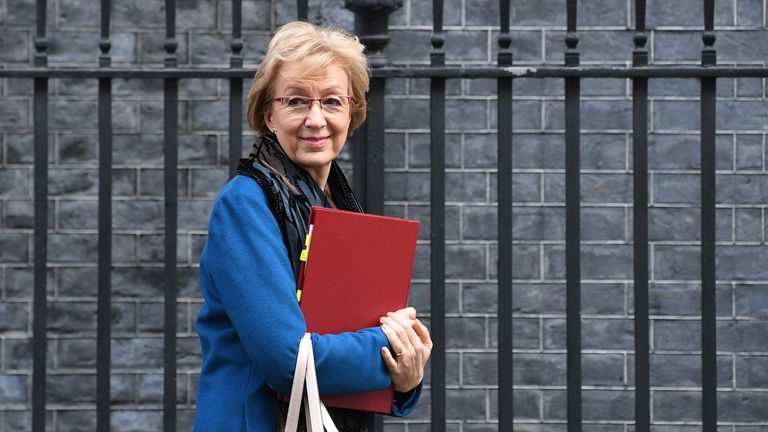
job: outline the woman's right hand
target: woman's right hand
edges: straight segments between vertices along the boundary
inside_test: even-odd
[[[425,365],[429,358],[433,345],[428,330],[416,317],[416,310],[409,307],[390,313],[380,319],[382,329],[395,353],[385,347],[381,348],[381,354],[390,373],[395,390],[402,392],[408,392],[420,384],[423,378]]]

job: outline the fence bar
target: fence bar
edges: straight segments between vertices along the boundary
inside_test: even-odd
[[[352,179],[352,186],[356,195],[360,197],[365,197],[366,170],[367,152],[366,138],[367,134],[367,125],[365,121],[353,134],[348,140],[348,144],[352,149],[352,160],[353,164]]]
[[[648,146],[647,138],[648,130],[648,79],[644,77],[633,78],[633,180],[634,194],[633,201],[634,275],[634,323],[635,345],[635,432],[650,432],[649,322],[649,283],[648,224]],[[645,24],[646,4],[645,0],[635,0],[636,33],[634,37],[633,67],[645,67],[648,63],[647,37],[645,33]]]
[[[238,162],[242,152],[242,120],[243,78],[233,77],[230,80],[229,111],[229,171],[230,177],[235,175]],[[241,52],[244,45],[241,35],[242,0],[232,0],[232,20],[233,32],[231,46],[232,53],[230,65],[232,69],[237,69],[242,68],[243,62],[243,56]]]
[[[176,431],[176,349],[177,307],[176,303],[177,295],[176,291],[177,221],[178,206],[177,189],[177,170],[178,148],[177,123],[178,119],[178,79],[167,79],[164,84],[164,122],[165,126],[164,137],[165,231],[165,288],[164,321],[164,431]]]
[[[47,4],[45,0],[36,0],[36,32],[34,42],[36,51],[34,57],[34,65],[42,70],[47,70],[47,50],[48,44],[46,32]],[[48,76],[43,76],[40,78],[48,78]]]
[[[431,79],[430,86],[430,222],[431,226],[430,239],[430,303],[431,333],[434,345],[438,349],[433,350],[431,361],[431,428],[435,431],[446,431],[446,360],[445,343],[446,339],[445,300],[445,105],[445,78],[436,77]],[[441,67],[445,65],[443,25],[443,0],[433,0],[433,31],[431,39],[432,48],[431,55],[431,67]]]
[[[648,87],[647,78],[638,78],[633,83],[633,168],[634,202],[633,213],[634,227],[634,321],[635,343],[635,428],[636,432],[649,432],[650,426],[649,334],[649,289],[648,272],[649,268],[648,247],[648,193],[647,132]]]
[[[715,210],[716,198],[716,149],[716,78],[701,78],[701,192],[702,196],[701,213],[701,261],[702,283],[701,306],[702,320],[701,324],[702,344],[702,410],[703,432],[717,432],[717,372],[716,341],[716,248],[715,244],[716,220]],[[702,37],[704,45],[702,52],[702,66],[706,67],[716,65],[716,52],[713,46],[716,39],[713,29],[714,21],[714,0],[704,0],[705,30]]]
[[[702,96],[701,101],[701,142],[702,172],[701,176],[702,204],[701,250],[702,282],[702,405],[704,432],[715,432],[717,421],[717,378],[716,345],[715,246],[715,162],[716,82],[714,78],[704,78],[701,83]]]
[[[35,78],[34,83],[34,241],[33,345],[33,390],[32,394],[33,408],[33,432],[41,432],[45,431],[46,413],[46,375],[47,353],[47,230],[47,193],[48,163],[47,142],[48,128],[47,119],[48,89],[48,80],[43,78]]]
[[[364,208],[367,213],[384,215],[384,151],[385,121],[384,117],[385,103],[385,93],[386,79],[380,78],[373,78],[370,82],[370,87],[368,97],[368,112],[365,129],[361,129],[365,134],[365,158],[362,162],[365,167],[362,171],[365,191],[363,195]],[[381,415],[376,415],[375,419],[378,431],[383,429],[383,419]]]
[[[368,113],[365,128],[360,132],[364,132],[365,142],[365,170],[358,170],[359,164],[363,162],[361,157],[355,155],[355,169],[356,184],[364,184],[363,204],[367,212],[377,214],[382,214],[384,209],[384,184],[382,180],[384,175],[385,98],[386,79],[374,76],[371,80],[368,98]],[[365,47],[370,66],[374,70],[384,67],[388,64],[388,59],[383,51],[389,42],[388,27],[389,15],[400,7],[402,3],[395,2],[379,3],[368,0],[345,0],[345,7],[355,13],[355,32]],[[365,178],[361,180],[359,174],[363,174]]]
[[[111,348],[111,234],[111,218],[112,214],[111,203],[112,129],[111,120],[111,79],[103,78],[99,80],[99,193],[98,210],[98,294],[97,329],[97,432],[107,432],[110,428],[110,370]]]
[[[366,137],[366,154],[365,185],[366,192],[364,198],[366,213],[383,214],[384,210],[384,174],[385,120],[384,116],[385,104],[385,90],[386,80],[381,78],[373,78],[370,82],[370,88],[368,98],[369,111],[367,116]]]
[[[103,68],[111,66],[110,48],[111,50],[110,33],[111,7],[111,0],[101,0],[100,5],[101,9],[100,24],[100,36],[99,47],[101,52],[99,58],[99,66]]]
[[[112,195],[111,173],[112,163],[112,120],[111,116],[112,102],[112,78],[100,78],[98,96],[99,160],[98,221],[98,277],[97,310],[97,422],[97,432],[108,432],[110,428],[111,314],[111,241],[112,231],[111,227],[112,209],[111,203]],[[111,63],[110,51],[111,45],[109,35],[111,0],[101,0],[101,38],[99,44],[101,52],[99,59],[100,67],[109,67]]]
[[[367,122],[363,122],[348,140],[352,148],[353,170],[353,189],[358,196],[362,198],[363,209],[368,205],[365,202],[366,193],[367,165]],[[355,12],[355,33],[362,37],[363,24],[364,20],[360,17],[360,12],[347,5],[346,7]],[[366,53],[371,48],[366,47]]]
[[[368,111],[367,120],[351,138],[353,142],[353,161],[354,173],[353,184],[355,191],[361,195],[364,208],[370,213],[384,214],[384,181],[385,115],[385,100],[386,78],[372,76],[368,96]],[[345,7],[355,14],[355,32],[365,47],[370,67],[374,70],[385,67],[388,63],[388,57],[382,52],[389,42],[388,28],[389,15],[402,6],[402,2],[395,1],[386,3],[367,0],[345,0]],[[383,418],[376,414],[375,421],[377,430],[383,430]]]
[[[567,390],[568,432],[581,432],[581,343],[580,324],[581,318],[580,307],[581,303],[580,270],[580,209],[579,194],[580,184],[579,161],[580,156],[579,119],[579,104],[580,82],[578,78],[566,78],[566,187],[566,309],[567,331]]]
[[[33,289],[33,357],[32,398],[32,432],[42,432],[46,431],[46,378],[47,356],[47,236],[48,210],[47,206],[48,156],[48,77],[42,76],[33,80],[34,142],[34,266]],[[36,0],[36,25],[34,65],[39,68],[47,67],[46,0]]]
[[[498,194],[498,259],[497,263],[498,285],[498,316],[497,320],[498,332],[498,402],[499,424],[498,431],[512,431],[514,418],[513,407],[513,371],[512,262],[512,210],[513,203],[512,192],[512,145],[513,141],[512,104],[512,77],[506,77],[497,79],[498,100],[497,114]],[[500,26],[498,63],[499,67],[510,67],[513,61],[510,32],[510,0],[500,0]]]
[[[308,20],[308,0],[297,0],[297,18],[300,20]]]
[[[580,244],[580,78],[568,76],[565,80],[565,115],[566,141],[565,145],[566,219],[566,292],[567,384],[567,418],[568,432],[578,432],[582,431],[581,323]],[[576,48],[579,41],[576,31],[577,0],[567,0],[567,24],[565,62],[566,67],[577,67],[579,63],[579,54]]]
[[[46,412],[46,375],[47,353],[47,215],[47,201],[48,155],[47,151],[48,127],[47,121],[48,109],[48,80],[44,78],[35,78],[34,83],[34,234],[33,325],[33,380],[32,399],[33,417],[32,431],[37,432],[45,432]]]
[[[178,123],[178,78],[167,78],[164,82],[164,184],[165,242],[164,259],[165,281],[164,316],[164,385],[163,408],[163,428],[165,432],[172,432],[176,430],[176,400],[177,396],[176,385],[177,378],[176,349],[177,309],[177,280],[176,267],[177,245],[177,225],[178,201],[177,197]],[[171,68],[176,67],[177,63],[175,28],[175,0],[166,0],[166,48],[165,66]]]
[[[432,430],[445,431],[446,413],[445,409],[446,397],[446,385],[445,380],[446,362],[445,343],[446,339],[445,322],[445,161],[445,78],[433,78],[430,87],[430,144],[431,148],[430,157],[430,222],[431,226],[430,237],[430,266],[431,272],[430,313],[431,335],[435,348],[431,356],[431,406]]]

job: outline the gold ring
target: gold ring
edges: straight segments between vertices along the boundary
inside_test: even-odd
[[[399,357],[397,358],[404,356],[405,352],[405,350],[403,350],[401,351],[397,353],[396,352],[396,357]]]

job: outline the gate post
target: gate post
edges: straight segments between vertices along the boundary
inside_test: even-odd
[[[353,138],[353,183],[355,191],[360,195],[365,211],[369,213],[383,214],[384,208],[384,138],[385,110],[384,106],[385,78],[371,78],[368,99],[368,112],[367,119]],[[345,0],[345,8],[355,13],[355,32],[365,46],[371,68],[380,68],[388,64],[388,58],[383,52],[390,40],[388,32],[389,15],[403,6],[402,0]]]

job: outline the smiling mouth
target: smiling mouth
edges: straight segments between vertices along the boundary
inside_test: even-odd
[[[329,139],[329,137],[305,137],[301,139],[310,147],[322,147]]]

